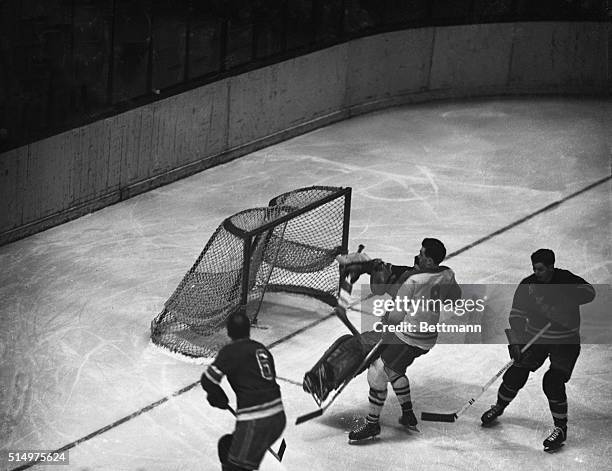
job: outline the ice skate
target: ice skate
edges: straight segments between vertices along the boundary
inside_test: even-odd
[[[413,411],[411,410],[409,411],[404,411],[402,415],[399,419],[399,424],[403,426],[412,431],[419,431],[417,427],[418,421]]]
[[[490,424],[494,422],[497,418],[503,414],[504,409],[505,408],[498,404],[495,404],[481,416],[482,425],[485,426]]]
[[[567,428],[555,427],[548,437],[543,441],[544,451],[549,452],[555,451],[563,446],[567,436]]]
[[[375,422],[370,422],[366,421],[365,423],[353,429],[349,434],[349,441],[359,441],[378,436],[381,432],[381,428],[379,423]]]

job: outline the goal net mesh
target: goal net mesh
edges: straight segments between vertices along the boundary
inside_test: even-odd
[[[154,344],[181,356],[195,358],[211,356],[227,339],[216,339],[214,334],[223,329],[228,316],[242,306],[252,303],[256,308],[251,317],[257,316],[264,292],[281,291],[308,295],[335,306],[339,280],[339,271],[335,256],[346,253],[351,189],[319,186],[295,190],[273,198],[268,207],[248,209],[228,218],[217,228],[192,267],[186,274],[151,325],[151,339]]]

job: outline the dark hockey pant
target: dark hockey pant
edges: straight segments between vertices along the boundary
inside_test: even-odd
[[[550,357],[550,366],[543,378],[543,390],[548,399],[555,426],[565,427],[567,423],[567,414],[568,410],[566,390],[565,385],[571,377],[576,362],[580,353],[580,344],[535,344],[523,356],[520,362],[510,367],[503,377],[503,381],[498,391],[498,404],[505,407],[515,398],[518,392],[526,383],[530,372],[535,371],[544,363],[546,359]]]
[[[280,412],[275,415],[258,419],[243,421],[237,421],[234,433],[222,436],[218,443],[218,453],[222,466],[222,471],[233,471],[254,470],[258,469],[266,450],[281,436],[286,424],[285,412]]]

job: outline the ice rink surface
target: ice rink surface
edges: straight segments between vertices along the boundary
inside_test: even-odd
[[[174,394],[198,380],[203,367],[169,357],[148,345],[149,326],[222,219],[243,209],[266,205],[271,196],[309,185],[352,186],[351,248],[362,243],[370,255],[401,264],[410,264],[424,237],[440,237],[450,253],[461,252],[447,261],[460,283],[517,283],[531,272],[529,256],[536,248],[549,247],[557,253],[557,265],[600,285],[611,283],[611,198],[612,101],[552,98],[520,98],[431,103],[394,108],[341,122],[262,150],[44,232],[0,248],[0,450],[55,449],[78,442],[70,450],[70,466],[60,469],[91,470],[217,470],[216,439],[233,429],[232,415],[209,407],[199,386]],[[553,424],[540,383],[546,366],[535,373],[495,427],[483,429],[478,418],[495,400],[497,383],[455,423],[419,422],[420,433],[404,431],[397,423],[400,408],[391,390],[381,418],[381,437],[356,446],[347,444],[347,432],[368,409],[366,375],[359,376],[322,417],[295,427],[295,417],[315,409],[314,401],[297,385],[332,341],[347,330],[331,317],[272,348],[289,423],[284,433],[288,447],[282,465],[267,455],[261,470],[506,470],[612,469],[612,346],[584,345],[568,390],[570,419],[568,444],[555,455],[542,452],[541,443]],[[452,412],[462,406],[508,359],[505,345],[438,345],[408,369],[415,411]],[[320,302],[295,296],[268,296],[259,319],[270,329],[254,331],[253,336],[267,345],[329,314],[329,308]],[[170,396],[167,401],[143,411],[147,406]],[[600,180],[604,181],[583,192],[572,195]],[[4,460],[1,469],[15,469]]]

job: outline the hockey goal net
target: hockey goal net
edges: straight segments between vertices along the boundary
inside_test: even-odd
[[[239,308],[250,306],[246,313],[253,319],[257,317],[265,292],[280,291],[308,295],[335,306],[339,282],[339,272],[335,256],[347,252],[351,189],[316,186],[291,191],[273,198],[267,207],[248,209],[225,219],[213,234],[194,264],[184,277],[151,325],[151,342],[182,357],[193,358],[207,357],[215,353],[226,338],[215,338],[214,334],[223,329],[228,315]]]

